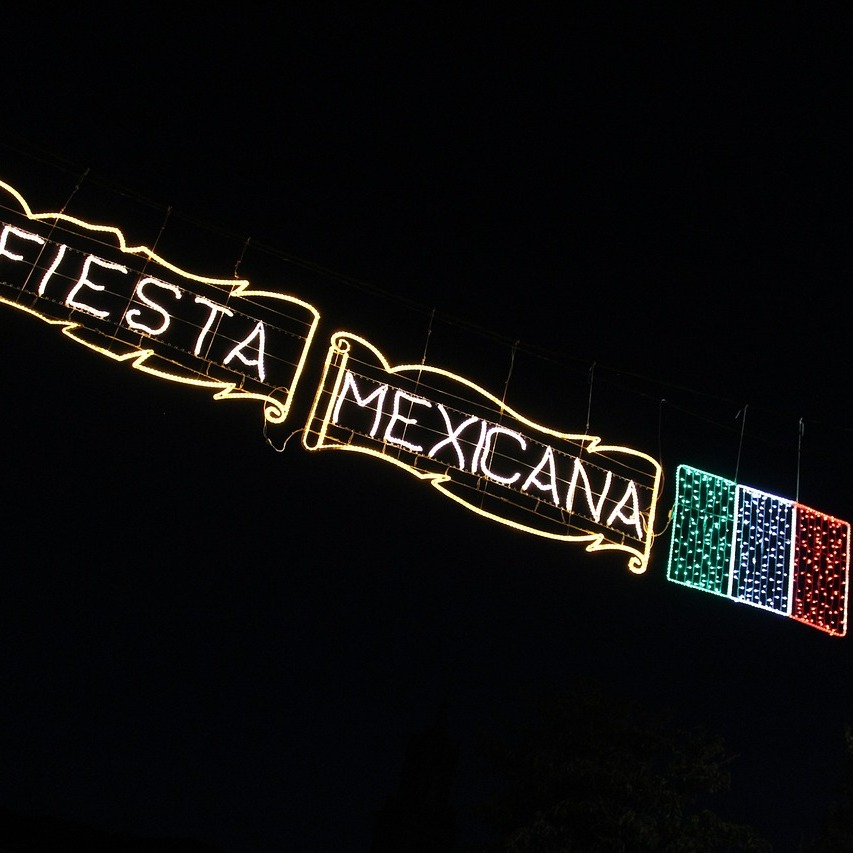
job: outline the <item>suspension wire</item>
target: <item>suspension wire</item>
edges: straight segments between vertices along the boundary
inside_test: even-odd
[[[88,166],[79,178],[71,193],[59,213],[64,213],[73,198],[90,172],[90,168]]]
[[[435,308],[433,308],[430,317],[427,330],[424,348],[421,361],[421,366],[425,365],[429,342],[432,331],[432,325],[435,312]],[[418,369],[415,380],[415,390],[418,390],[422,373],[422,371]],[[403,438],[405,438],[407,429],[409,425],[407,421],[403,428]]]
[[[501,408],[498,414],[498,423],[502,422],[504,409],[508,387],[512,374],[513,370],[516,352],[520,341],[516,340],[512,346],[510,363],[506,379],[504,385],[503,393],[501,401]],[[488,486],[488,481],[479,480],[482,484],[481,507],[485,492]],[[490,452],[490,462],[493,458],[496,451],[495,445],[493,442]],[[481,488],[478,483],[478,490]]]
[[[508,387],[513,370],[516,353],[518,347],[520,343],[520,340],[516,340],[512,346],[510,363],[508,373],[504,385],[503,394],[501,402],[502,408],[501,415],[502,417],[503,407],[505,404]]]
[[[387,291],[371,283],[326,267],[322,264],[292,255],[271,246],[254,242],[255,246],[262,252],[317,274],[382,297],[392,302],[425,312],[428,306]],[[91,172],[89,167],[80,167],[74,187],[61,211],[65,211],[84,182],[92,182],[116,192],[132,196],[148,204],[160,205],[141,195],[132,188],[128,188],[105,179]],[[726,403],[733,403],[732,398],[710,393],[706,390],[682,386],[674,383],[653,379],[643,374],[619,368],[620,375],[628,377],[634,377],[717,400]],[[451,325],[493,340],[509,342],[508,338],[478,324],[456,317],[442,315],[443,320]],[[563,365],[569,362],[581,362],[577,359],[526,343],[520,349],[535,356]],[[184,214],[180,218],[201,228],[222,232],[210,223]],[[587,422],[587,433],[591,414],[594,369],[601,366],[594,362],[590,372],[590,395]],[[63,167],[66,173],[74,171],[73,164]],[[841,432],[849,435],[853,430],[844,427]],[[604,368],[607,372],[616,368],[605,364]],[[242,261],[242,255],[235,269],[235,276]],[[737,470],[738,474],[741,452],[739,448]],[[741,433],[741,447],[745,428],[744,422]],[[746,414],[746,405],[737,415]],[[435,316],[437,310],[432,308],[431,317]],[[32,152],[23,152],[33,157]],[[248,247],[248,239],[243,251]],[[514,350],[519,346],[517,341]]]
[[[240,255],[235,265],[233,275],[235,280],[239,279],[238,271],[246,254],[251,238],[247,237],[245,241]],[[224,302],[227,307],[233,294],[233,289],[229,288],[225,295]],[[222,315],[218,314],[216,321],[216,326],[213,331],[215,335],[218,331],[222,321]],[[210,366],[209,361],[206,369],[209,373]],[[208,353],[210,350],[210,344],[212,344],[212,336],[208,348]]]
[[[800,416],[798,428],[798,441],[797,464],[796,489],[795,496],[795,501],[799,503],[800,472],[802,441],[804,430],[804,420]]]
[[[156,238],[154,241],[150,251],[144,253],[143,262],[141,272],[143,275],[151,262],[152,255],[156,253],[157,247],[164,232],[172,212],[172,206],[167,206],[164,218],[162,222]],[[125,303],[125,314],[132,303],[135,294],[135,290],[131,290]],[[142,341],[142,336],[140,333],[139,337]]]
[[[166,213],[157,236],[151,249],[151,254],[156,253],[157,247],[172,213],[172,207],[169,205],[166,209]],[[146,253],[145,261],[143,267],[143,273],[147,266],[150,261],[150,254]]]
[[[428,346],[429,346],[429,340],[432,332],[432,328],[433,322],[435,315],[435,308],[433,308],[430,314],[429,322],[427,331],[425,344],[422,356],[421,363],[423,365],[425,364]]]
[[[587,417],[585,431],[585,435],[589,434],[591,415],[592,396],[593,390],[594,373],[596,365],[594,360],[588,372],[588,380],[589,388]]]
[[[743,442],[748,404],[745,404],[741,410],[736,414],[735,419],[737,420],[743,413],[743,418],[741,428],[740,440],[739,445],[734,479],[736,483],[738,479],[739,467]]]
[[[661,480],[660,487],[658,491],[659,496],[663,491],[663,482],[665,469],[663,464],[662,435],[663,405],[667,403],[667,399],[663,398],[659,402],[658,440],[658,461],[660,465],[660,474]],[[668,528],[672,517],[672,512],[671,508],[668,517],[663,529],[660,533],[656,533],[652,529],[652,536],[657,537],[663,535]]]
[[[74,187],[59,212],[62,216],[74,197],[91,170],[87,167],[79,177]],[[28,286],[31,276],[35,273],[38,263],[47,247],[46,243],[40,247],[36,262],[27,274],[24,283],[24,289]],[[48,233],[51,237],[58,226],[59,218],[55,217]]]
[[[327,267],[320,263],[296,256],[266,244],[253,241],[253,245],[261,252],[301,268],[406,307],[425,312],[428,308],[422,303],[385,290],[372,283]],[[135,189],[111,181],[91,172],[87,167],[75,186],[75,193],[84,178],[117,193],[130,196],[147,204],[159,207],[163,206],[142,195]],[[511,339],[479,324],[453,316],[440,315],[447,324],[501,343],[510,343]],[[526,343],[520,349],[537,357],[562,365],[569,363],[579,365],[584,360]],[[200,228],[232,237],[238,236],[197,217],[181,214],[181,219]],[[638,378],[647,381],[658,381],[642,374],[627,370],[622,366],[618,369],[621,376]],[[729,398],[710,394],[706,391],[689,388],[683,389],[695,394],[700,394],[729,403],[733,401]],[[671,383],[661,383],[673,388],[682,387]],[[607,370],[617,369],[609,365],[600,366]],[[21,152],[33,158],[32,152]],[[63,167],[66,172],[72,171],[71,167]]]
[[[238,270],[244,258],[247,249],[252,238],[247,237],[240,255],[235,265],[234,271],[233,275],[235,279],[239,278]]]

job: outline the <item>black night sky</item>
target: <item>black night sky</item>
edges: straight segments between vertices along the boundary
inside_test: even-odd
[[[357,11],[317,5],[313,12],[214,10],[186,21],[108,7],[108,13],[5,11],[0,175],[38,210],[58,209],[73,193],[76,214],[117,226],[190,271],[222,278],[235,273],[317,305],[322,319],[293,422],[265,431],[259,407],[153,379],[78,346],[36,319],[0,304],[4,448],[0,646],[0,810],[140,837],[193,839],[223,853],[370,852],[373,817],[398,786],[407,743],[446,713],[450,737],[461,749],[454,795],[460,845],[480,837],[468,808],[484,790],[471,754],[478,732],[522,709],[527,698],[585,675],[715,730],[737,754],[729,809],[787,853],[812,839],[842,767],[844,725],[853,721],[851,640],[667,582],[668,520],[678,464],[693,465],[850,521],[849,231],[849,80],[841,22],[803,3],[674,12],[615,4],[510,13],[371,4]],[[632,575],[622,558],[536,537],[476,517],[394,467],[352,454],[308,453],[298,439],[330,334],[340,328],[366,337],[394,363],[428,361],[470,378],[537,422],[644,450],[664,468],[656,541],[647,573]]]

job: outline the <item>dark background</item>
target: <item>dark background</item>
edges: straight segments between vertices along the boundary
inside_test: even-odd
[[[101,13],[4,11],[0,177],[17,187],[37,210],[60,208],[80,183],[74,204],[149,245],[167,219],[168,258],[201,275],[231,275],[305,298],[322,312],[313,368],[331,332],[341,327],[369,338],[395,363],[425,359],[475,380],[533,419],[566,432],[584,429],[659,457],[665,475],[649,572],[637,577],[621,559],[527,536],[474,517],[390,466],[344,454],[308,454],[288,428],[265,436],[260,410],[147,378],[84,350],[33,318],[4,309],[0,329],[4,455],[0,643],[0,806],[21,815],[56,817],[115,833],[197,839],[229,853],[283,850],[369,851],[373,817],[399,783],[406,745],[444,712],[461,757],[454,797],[461,841],[479,836],[467,808],[485,789],[472,757],[477,732],[519,711],[530,696],[584,674],[720,732],[737,755],[730,811],[789,852],[813,837],[840,771],[852,697],[850,640],[666,582],[667,521],[677,464],[690,464],[850,520],[848,76],[842,21],[802,3],[665,11],[616,4],[535,8],[523,13],[385,6],[243,13],[237,6],[187,19],[106,6]]]

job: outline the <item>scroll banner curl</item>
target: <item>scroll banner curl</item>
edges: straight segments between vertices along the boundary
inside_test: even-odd
[[[265,420],[278,424],[286,419],[319,319],[319,312],[305,301],[283,293],[252,288],[246,279],[215,279],[191,274],[164,260],[148,247],[128,245],[122,232],[116,227],[91,224],[62,213],[34,213],[20,193],[0,180],[0,301],[58,327],[71,339],[117,361],[127,362],[140,371],[168,380],[212,389],[215,399],[251,399],[263,401]]]
[[[603,445],[599,436],[559,432],[534,423],[473,382],[438,367],[413,364],[391,365],[377,348],[360,336],[343,331],[333,334],[319,386],[302,440],[307,450],[342,450],[367,454],[399,466],[473,512],[525,532],[562,541],[584,543],[586,551],[618,550],[629,554],[628,567],[634,573],[643,573],[648,565],[662,468],[652,456],[626,447]]]

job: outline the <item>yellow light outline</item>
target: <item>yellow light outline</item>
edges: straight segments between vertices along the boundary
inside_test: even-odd
[[[617,550],[629,553],[628,567],[634,574],[642,574],[647,570],[654,533],[655,512],[658,501],[662,469],[658,461],[644,452],[621,446],[601,444],[600,436],[563,433],[538,424],[521,415],[485,389],[464,377],[441,368],[422,364],[402,364],[393,366],[377,348],[363,337],[346,331],[336,331],[331,337],[321,377],[303,434],[302,443],[310,451],[330,449],[350,451],[376,457],[393,464],[429,483],[441,493],[476,514],[526,533],[566,542],[586,542],[586,552]],[[339,441],[329,435],[333,409],[346,371],[353,342],[370,350],[386,374],[394,375],[430,373],[463,385],[492,403],[499,412],[515,419],[527,427],[558,439],[581,444],[583,453],[621,453],[644,460],[652,466],[654,473],[643,549],[608,541],[603,533],[591,532],[559,534],[506,518],[475,505],[450,490],[446,484],[454,482],[449,473],[423,471],[400,459],[372,448]],[[324,395],[328,399],[322,412]]]
[[[193,274],[169,262],[144,245],[131,246],[127,244],[123,232],[115,226],[93,224],[60,212],[34,213],[25,199],[14,187],[0,179],[0,186],[17,200],[27,220],[65,222],[84,230],[112,235],[121,253],[143,257],[185,279],[207,285],[226,288],[230,297],[265,297],[296,305],[308,311],[312,318],[290,386],[272,389],[285,393],[284,402],[271,395],[247,391],[232,381],[194,378],[154,367],[146,363],[152,356],[172,362],[154,348],[136,348],[120,355],[77,334],[78,329],[101,333],[75,321],[51,318],[34,309],[0,296],[0,302],[27,313],[51,325],[61,326],[61,332],[72,340],[117,362],[130,362],[131,367],[147,374],[174,382],[216,390],[213,400],[246,399],[258,400],[264,402],[264,419],[272,423],[282,423],[289,413],[296,387],[304,369],[310,347],[320,319],[319,311],[312,304],[291,295],[272,291],[251,289],[248,279],[219,279]],[[188,371],[195,372],[194,368],[175,362]]]

